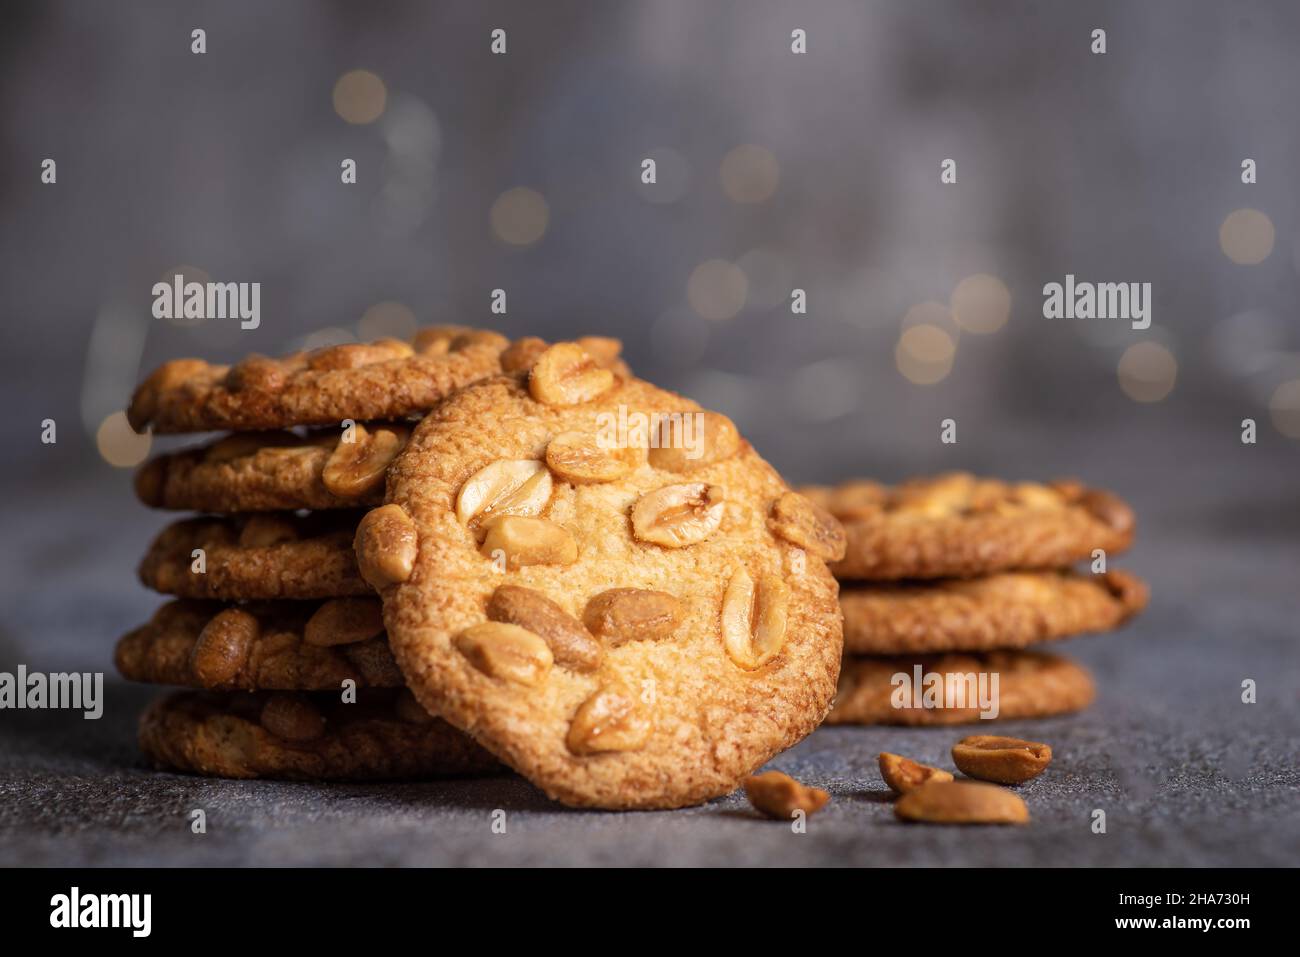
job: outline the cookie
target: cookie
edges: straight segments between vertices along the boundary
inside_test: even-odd
[[[1146,607],[1148,587],[1134,575],[1119,570],[1093,576],[1066,571],[1007,572],[974,579],[945,579],[932,582],[889,583],[842,586],[840,600],[844,615],[844,641],[847,654],[896,654],[1019,648],[1039,642],[1087,632],[1112,630]]]
[[[288,431],[233,433],[204,446],[163,455],[150,460],[135,474],[135,489],[140,502],[155,508],[218,513],[340,509],[381,504],[387,467],[407,440],[410,429],[406,423],[358,423],[349,428],[320,430],[305,434]]]
[[[495,332],[448,326],[422,329],[411,343],[389,338],[367,343],[350,343],[274,358],[253,354],[228,367],[196,359],[175,359],[160,366],[137,387],[126,412],[133,429],[165,433],[266,430],[305,425],[337,425],[346,420],[396,420],[424,412],[460,386],[501,371],[500,354],[509,341]]]
[[[840,579],[898,580],[912,578],[974,577],[1001,571],[1060,568],[1090,557],[1095,548],[1114,555],[1131,545],[1136,521],[1130,508],[1113,494],[1068,481],[1011,484],[957,472],[891,486],[859,480],[831,488],[813,487],[801,490],[843,522],[848,542],[845,557],[831,568]]]
[[[355,544],[363,574],[382,594],[390,643],[410,686],[422,704],[464,730],[552,797],[570,805],[612,808],[665,808],[689,805],[732,791],[743,777],[818,726],[833,696],[842,643],[836,584],[822,559],[838,555],[844,544],[837,522],[789,489],[725,418],[651,385],[601,369],[573,342],[548,348],[526,375],[498,377],[461,390],[426,416],[389,470],[387,505],[366,515]]]
[[[178,521],[164,528],[149,548],[138,570],[141,582],[155,591],[180,597],[229,600],[302,599],[372,595],[372,591],[359,574],[351,545],[358,518],[355,512],[317,512],[302,516],[287,512],[222,518],[203,517]]]
[[[217,693],[191,691],[174,693],[154,701],[139,720],[139,743],[146,756],[155,764],[178,771],[228,778],[273,778],[328,781],[363,781],[479,775],[499,770],[499,764],[461,732],[422,711],[408,695],[404,699],[401,692],[363,692],[357,704],[344,704],[334,695]]]
[[[1092,678],[1085,668],[1059,656],[1038,652],[1016,651],[916,656],[864,657],[846,656],[840,676],[836,702],[827,719],[827,724],[900,725],[928,726],[972,723],[995,719],[981,719],[981,707],[923,707],[919,689],[908,707],[894,708],[894,675],[905,674],[912,685],[917,664],[924,674],[939,674],[952,681],[958,676],[998,673],[998,720],[1045,717],[1084,709],[1093,701],[1095,690]],[[965,684],[973,693],[976,686]]]
[[[211,690],[266,690],[323,691],[339,689],[348,679],[360,687],[403,687],[404,681],[389,648],[383,629],[381,605],[377,597],[331,599],[325,602],[256,602],[240,605],[192,600],[175,600],[160,607],[150,621],[119,639],[115,652],[115,667],[129,680]]]

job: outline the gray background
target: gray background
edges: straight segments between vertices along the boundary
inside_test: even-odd
[[[1018,479],[1073,474],[1120,491],[1140,514],[1140,544],[1122,562],[1152,580],[1153,608],[1121,635],[1073,641],[1068,650],[1097,670],[1102,700],[1085,716],[1011,727],[1052,742],[1058,760],[1026,793],[1037,822],[1028,832],[914,830],[893,825],[873,763],[882,748],[940,760],[956,732],[826,728],[776,763],[837,794],[806,836],[750,819],[738,797],[677,814],[576,814],[553,808],[517,779],[375,788],[219,782],[150,773],[138,763],[130,729],[148,690],[114,686],[105,719],[0,711],[0,862],[397,862],[1293,864],[1300,841],[1297,748],[1300,741],[1299,444],[1271,424],[1267,401],[1279,383],[1300,377],[1296,245],[1300,7],[1286,3],[803,3],[668,2],[595,4],[10,4],[0,34],[0,230],[3,549],[0,553],[0,668],[110,670],[111,643],[159,604],[134,581],[133,566],[165,516],[146,512],[96,449],[95,432],[146,369],[172,356],[284,351],[325,326],[352,336],[367,307],[401,301],[420,322],[462,321],[554,338],[593,331],[620,336],[637,371],[726,412],[793,482],[866,475],[890,480],[956,466]],[[1012,292],[1011,321],[992,336],[961,335],[952,374],[935,386],[911,385],[894,366],[902,316],[976,271],[997,274]],[[263,326],[254,332],[216,321],[189,328],[149,317],[151,284],[184,262],[219,280],[262,282]],[[1070,272],[1095,281],[1152,282],[1155,323],[1145,334],[1116,322],[1043,320],[1040,287]],[[756,263],[749,300],[733,319],[696,317],[685,296],[692,269],[709,259]],[[1124,348],[1150,338],[1178,357],[1177,385],[1161,403],[1135,403],[1118,386],[1115,367]],[[744,142],[764,145],[780,162],[779,186],[765,203],[734,204],[719,183],[722,156]],[[539,243],[513,248],[493,236],[487,213],[501,192],[519,185],[547,198],[549,226]],[[1219,223],[1239,206],[1264,210],[1277,229],[1274,252],[1258,266],[1234,265],[1219,248]],[[348,125],[331,106],[333,84],[352,68],[370,68],[386,82],[389,108],[375,124]],[[640,159],[673,150],[672,203],[638,185]],[[509,836],[491,837],[486,814],[495,806],[518,811]],[[182,813],[208,807],[212,833],[190,837]],[[784,297],[794,285],[809,290],[809,315],[791,317]],[[508,56],[487,53],[488,30],[509,30]],[[508,317],[487,312],[492,287],[509,289]],[[1110,834],[1089,834],[1088,812],[1108,808]],[[958,418],[959,444],[939,444],[938,421]],[[359,161],[360,183],[338,183],[340,158]],[[1237,702],[1242,678],[1259,680],[1259,704]],[[958,159],[958,185],[939,185],[940,160]],[[809,31],[809,54],[788,53],[793,27]],[[1258,445],[1238,441],[1243,417],[1259,420]],[[1087,50],[1094,26],[1109,30],[1105,57]],[[1240,184],[1240,160],[1258,160],[1260,183]],[[58,185],[39,183],[39,162],[58,159]],[[208,30],[208,54],[188,52],[192,27]],[[39,443],[39,421],[58,420],[58,444]]]

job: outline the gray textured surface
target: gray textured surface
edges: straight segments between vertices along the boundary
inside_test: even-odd
[[[834,792],[834,802],[798,836],[783,824],[757,820],[738,794],[701,808],[667,813],[612,814],[558,809],[518,778],[392,786],[346,786],[214,781],[154,772],[141,765],[133,743],[134,718],[152,690],[112,685],[105,718],[95,723],[67,713],[0,712],[0,863],[81,864],[802,864],[1283,865],[1300,863],[1300,607],[1293,449],[1225,449],[1212,457],[1169,435],[1161,457],[1141,423],[1127,429],[1058,444],[1022,431],[1005,437],[1007,456],[1032,450],[1041,463],[1009,474],[1083,473],[1125,491],[1142,515],[1141,544],[1121,563],[1150,577],[1155,598],[1148,613],[1119,635],[1077,639],[1059,647],[1093,667],[1101,690],[1098,704],[1081,716],[1004,725],[1004,729],[1050,742],[1057,756],[1048,772],[1023,790],[1035,820],[1028,829],[950,829],[896,824],[874,764],[877,751],[892,750],[942,764],[958,729],[822,729],[772,765]],[[124,475],[25,490],[24,508],[8,507],[0,590],[4,599],[0,667],[107,668],[111,639],[157,603],[133,582],[130,571],[153,526],[163,520],[129,504]],[[186,812],[201,807],[208,813],[208,834],[191,835]],[[1259,704],[1239,703],[1239,682],[1249,676],[1259,683]],[[1107,810],[1108,834],[1094,836],[1088,827],[1095,807]],[[497,807],[507,810],[507,834],[493,835],[489,816]],[[1186,475],[1179,464],[1195,453],[1200,464]],[[999,453],[996,438],[983,454]]]

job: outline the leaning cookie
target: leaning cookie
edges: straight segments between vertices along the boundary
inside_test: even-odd
[[[215,365],[199,359],[180,359],[165,363],[148,376],[135,391],[127,411],[128,421],[139,432],[151,427],[154,433],[266,430],[306,425],[337,425],[344,420],[396,420],[424,412],[459,387],[501,371],[500,354],[509,341],[495,332],[451,326],[423,329],[410,343],[395,339],[345,344],[274,358],[253,354],[231,366]]]
[[[467,387],[425,417],[389,471],[387,504],[364,518],[355,541],[362,570],[384,599],[387,630],[395,656],[417,698],[492,751],[554,798],[572,805],[614,808],[666,808],[693,804],[734,790],[741,778],[812,731],[824,717],[834,691],[842,643],[836,584],[823,560],[839,555],[843,536],[836,521],[790,490],[723,417],[649,384],[602,369],[579,345],[561,342],[537,358],[529,374],[500,377]]]
[[[978,579],[946,579],[932,582],[842,585],[840,599],[845,618],[844,637],[846,654],[891,654],[1010,649],[1087,632],[1104,631],[1116,628],[1147,606],[1148,586],[1128,572],[1114,571],[1094,576],[1065,571],[999,573]]]
[[[138,573],[143,584],[156,591],[180,597],[229,600],[306,599],[367,595],[374,593],[359,574],[351,544],[358,516],[350,512],[320,512],[302,516],[276,513],[226,518],[199,518],[180,521],[167,526],[155,539],[141,563]]]
[[[237,605],[191,600],[172,601],[159,608],[150,621],[120,638],[114,653],[118,671],[129,680],[212,690],[271,690],[322,691],[340,689],[347,680],[359,687],[402,687],[405,683],[388,647],[378,598],[336,598],[323,602],[253,602]]]
[[[404,692],[368,691],[354,704],[345,704],[332,695],[178,692],[154,701],[140,718],[139,745],[154,764],[179,771],[227,778],[274,778],[327,781],[415,779],[486,774],[500,769],[496,761],[463,734],[425,712]]]
[[[234,433],[202,447],[161,455],[149,461],[136,473],[135,486],[138,498],[149,507],[217,513],[338,509],[377,505],[382,501],[387,466],[404,444],[411,429],[404,423],[358,423],[346,428],[322,430],[303,435],[290,431]]]
[[[973,577],[1001,571],[1060,568],[1091,557],[1097,549],[1113,554],[1125,550],[1133,541],[1135,521],[1131,509],[1113,494],[1068,481],[1011,484],[956,472],[932,478],[916,479],[891,488],[871,481],[851,481],[836,487],[810,487],[801,490],[843,522],[848,542],[845,557],[831,566],[840,579],[893,580],[915,578]]]
[[[1073,662],[1051,654],[1022,651],[1000,651],[981,654],[953,654],[937,656],[845,657],[835,703],[827,719],[827,724],[898,725],[929,726],[981,722],[984,708],[978,701],[981,676],[989,693],[994,688],[990,676],[997,674],[996,718],[1004,720],[1045,717],[1081,710],[1091,704],[1096,691],[1088,670]],[[937,698],[929,704],[943,704],[930,708],[923,696],[928,675],[937,675],[940,682],[962,690],[963,698]],[[918,665],[922,676],[922,687],[913,688]]]

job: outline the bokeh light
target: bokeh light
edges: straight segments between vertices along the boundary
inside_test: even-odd
[[[959,281],[952,292],[951,307],[953,317],[963,330],[978,334],[990,334],[1002,328],[1009,319],[1011,298],[1008,288],[998,277],[982,273],[968,276]]]
[[[418,327],[418,321],[413,311],[403,303],[392,301],[385,301],[374,304],[367,309],[357,324],[358,338],[362,340],[370,340],[386,337],[409,340],[413,337]]]
[[[1119,360],[1117,372],[1121,389],[1133,400],[1146,403],[1157,402],[1165,398],[1173,390],[1177,376],[1178,364],[1170,350],[1161,344],[1149,340],[1128,346]]]
[[[1220,246],[1225,255],[1235,263],[1243,265],[1259,264],[1271,254],[1275,240],[1275,228],[1270,218],[1259,210],[1244,208],[1233,211],[1224,219],[1219,232]]]
[[[490,222],[493,233],[501,241],[511,245],[524,246],[530,245],[540,240],[546,231],[549,219],[549,210],[545,198],[534,190],[524,187],[516,187],[503,192],[493,204],[490,211]]]
[[[349,123],[361,125],[372,123],[383,115],[387,101],[387,91],[384,83],[379,76],[370,71],[358,69],[343,74],[336,83],[333,92],[333,105],[338,115]]]
[[[895,349],[895,359],[898,370],[912,384],[927,385],[938,383],[948,376],[953,366],[956,350],[956,343],[948,331],[938,325],[923,322],[910,325],[903,329]]]
[[[762,146],[748,144],[737,147],[728,152],[722,160],[720,172],[724,192],[734,202],[747,204],[760,203],[769,199],[776,191],[780,174],[779,164],[774,154]]]
[[[747,300],[748,281],[744,271],[734,264],[719,258],[702,263],[692,272],[687,285],[687,300],[697,314],[706,319],[719,320],[732,318],[743,309]]]
[[[133,468],[145,460],[149,453],[152,442],[152,435],[148,433],[142,435],[137,433],[130,427],[125,412],[119,410],[108,415],[101,423],[96,433],[96,444],[101,457],[109,464],[117,468]]]
[[[1270,414],[1275,428],[1281,433],[1289,438],[1300,439],[1300,379],[1293,379],[1282,383],[1275,389],[1269,403]]]

